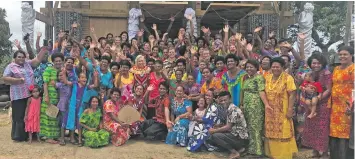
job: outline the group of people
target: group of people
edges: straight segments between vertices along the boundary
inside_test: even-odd
[[[307,59],[304,54],[304,34],[297,35],[300,40],[298,52],[284,39],[277,41],[276,36],[273,32],[266,39],[261,36],[262,27],[255,28],[254,32],[243,35],[239,33],[233,33],[227,24],[222,31],[211,38],[211,32],[207,27],[202,27],[203,36],[193,37],[193,24],[188,32],[181,27],[176,39],[171,39],[168,31],[161,36],[157,25],[153,25],[153,35],[145,25],[141,17],[141,29],[136,36],[131,39],[126,31],[117,36],[110,33],[105,37],[97,38],[94,28],[91,28],[92,37],[88,36],[78,42],[74,34],[80,25],[74,23],[69,32],[61,31],[58,35],[58,39],[41,47],[38,45],[42,34],[38,33],[36,46],[37,56],[26,40],[26,52],[17,44],[18,50],[13,53],[14,60],[7,66],[3,74],[4,81],[10,85],[10,94],[12,106],[12,126],[11,139],[17,142],[26,141],[32,142],[33,133],[37,135],[38,140],[54,144],[66,145],[65,134],[69,129],[70,143],[78,146],[101,147],[111,143],[116,146],[121,146],[132,138],[142,138],[162,141],[168,144],[181,146],[192,152],[207,150],[211,151],[222,150],[229,151],[231,159],[238,158],[244,154],[283,159],[291,159],[301,145],[313,149],[312,157],[328,157],[328,149],[332,159],[353,158],[353,125],[354,111],[352,97],[354,82],[353,46],[344,45],[338,49],[340,63],[331,71],[326,58],[321,54],[314,54]],[[125,123],[117,117],[123,107],[132,107],[138,111],[141,119],[132,123]],[[145,41],[144,32],[150,33]],[[191,21],[191,16],[186,19]]]

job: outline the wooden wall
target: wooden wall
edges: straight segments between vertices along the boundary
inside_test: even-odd
[[[90,17],[89,21],[89,25],[95,28],[95,32],[98,37],[106,36],[108,33],[112,33],[115,36],[119,36],[122,31],[127,31],[128,29],[128,24],[127,19],[107,18],[94,18]]]

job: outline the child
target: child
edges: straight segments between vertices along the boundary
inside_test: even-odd
[[[69,100],[71,96],[71,86],[64,84],[63,75],[64,74],[66,73],[65,69],[64,71],[58,72],[57,78],[58,80],[56,84],[56,87],[59,91],[59,101],[57,105],[58,108],[60,112],[59,118],[61,125],[61,136],[59,144],[62,146],[63,146],[66,144],[64,139],[67,120],[68,114],[68,108]]]
[[[195,111],[191,121],[189,125],[189,130],[188,135],[189,137],[193,135],[192,133],[193,133],[194,128],[195,124],[203,122],[202,121],[202,119],[205,113],[206,109],[206,102],[204,98],[200,98],[197,103],[198,107]]]
[[[320,82],[315,82],[310,72],[305,74],[304,82],[302,83],[300,87],[302,91],[305,96],[305,104],[311,109],[311,113],[306,117],[311,118],[313,118],[315,115],[316,117],[316,106],[318,102],[318,101],[321,97],[321,93],[323,92],[322,86],[321,86]]]
[[[37,138],[39,142],[41,142],[39,137],[40,125],[40,110],[41,100],[39,88],[37,85],[31,85],[29,88],[29,90],[32,96],[28,99],[25,114],[24,120],[25,122],[25,131],[29,133],[29,143],[32,143],[32,135],[33,133],[37,133]]]

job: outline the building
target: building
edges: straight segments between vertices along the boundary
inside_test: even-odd
[[[239,1],[231,2],[226,2],[220,1],[216,2],[210,1],[206,2],[202,1],[187,1],[169,2],[157,1],[153,2],[145,1],[126,2],[122,1],[61,1],[60,8],[57,0],[55,4],[47,1],[46,8],[40,8],[41,15],[39,14],[37,19],[46,23],[46,38],[51,39],[53,34],[52,29],[54,26],[54,35],[56,36],[60,29],[68,30],[73,22],[75,21],[81,24],[81,29],[75,34],[81,38],[90,35],[90,27],[94,27],[98,37],[105,36],[108,32],[118,36],[122,31],[126,31],[128,26],[128,13],[131,8],[141,8],[142,12],[145,17],[145,25],[149,28],[153,23],[157,24],[159,29],[163,32],[168,29],[170,15],[176,15],[174,24],[169,35],[176,35],[180,27],[186,27],[186,20],[183,16],[186,8],[193,8],[196,13],[198,31],[203,26],[209,27],[213,34],[221,30],[226,22],[232,27],[234,32],[246,33],[252,31],[255,27],[260,26],[265,27],[264,36],[267,36],[269,31],[276,31],[279,35],[283,36],[288,25],[294,24],[294,18],[289,6],[291,2],[262,1],[248,2]],[[53,14],[48,14],[53,11]]]

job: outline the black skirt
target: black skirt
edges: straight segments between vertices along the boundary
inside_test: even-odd
[[[145,120],[141,125],[141,130],[144,136],[144,138],[152,140],[165,140],[168,132],[168,130],[165,124],[160,123],[152,119],[148,119],[150,120]]]
[[[27,105],[27,102],[28,98],[24,98],[26,99],[21,99],[12,101],[12,127],[11,136],[12,140],[17,141],[26,141],[28,137],[28,135],[25,131],[25,125],[24,118]]]

